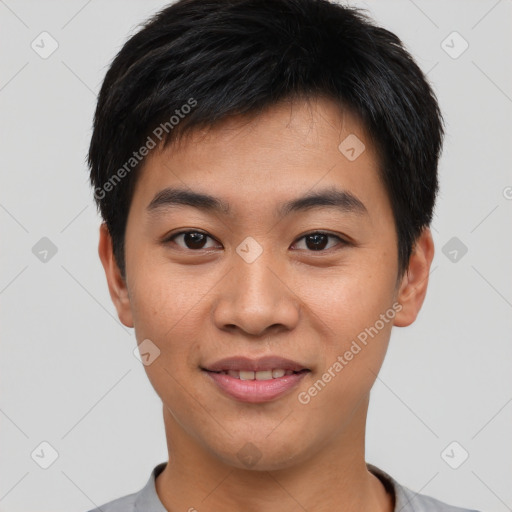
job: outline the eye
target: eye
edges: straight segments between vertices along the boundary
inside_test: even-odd
[[[207,248],[206,243],[207,239],[214,240],[210,236],[205,233],[198,231],[194,231],[185,231],[177,233],[165,240],[165,243],[172,241],[176,242],[177,240],[181,240],[184,245],[177,243],[177,245],[186,249],[199,250]]]
[[[311,251],[324,251],[341,244],[343,246],[349,243],[340,237],[329,233],[317,231],[302,236],[299,240],[304,240],[305,246],[298,249],[305,249]],[[199,250],[211,248],[207,246],[207,239],[215,240],[205,233],[200,231],[190,230],[177,233],[167,238],[164,243],[174,242],[179,246],[185,249],[194,250]],[[329,239],[337,240],[339,244],[334,244],[329,247]],[[297,245],[299,241],[294,244]]]
[[[338,240],[342,245],[348,245],[348,242],[342,239],[338,236],[328,233],[322,232],[313,232],[305,235],[298,240],[305,240],[305,244],[306,248],[312,251],[324,251],[328,243],[329,238]],[[333,247],[332,246],[327,248],[329,249]]]

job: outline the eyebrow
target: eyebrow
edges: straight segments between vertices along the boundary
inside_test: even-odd
[[[335,187],[331,187],[313,192],[286,202],[279,206],[276,211],[276,215],[281,218],[295,212],[304,211],[314,208],[323,207],[334,208],[344,213],[350,213],[358,215],[368,214],[368,211],[362,201],[350,192]],[[152,215],[177,206],[190,206],[208,212],[219,213],[225,215],[230,215],[232,210],[229,203],[221,199],[205,193],[198,192],[183,188],[168,187],[158,192],[145,209]]]

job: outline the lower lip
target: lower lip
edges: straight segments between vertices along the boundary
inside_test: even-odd
[[[278,398],[297,386],[302,379],[308,372],[304,372],[296,373],[273,379],[263,380],[243,380],[224,374],[204,371],[216,384],[222,391],[231,397],[243,402],[258,403],[268,402]]]

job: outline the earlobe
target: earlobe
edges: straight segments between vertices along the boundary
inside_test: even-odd
[[[111,298],[116,308],[120,320],[126,327],[134,327],[129,296],[126,283],[122,276],[119,268],[114,256],[113,249],[112,240],[109,232],[106,223],[102,223],[100,227],[100,232],[98,249],[98,253],[104,269]]]
[[[430,229],[426,227],[420,236],[417,240],[409,261],[408,269],[403,278],[397,296],[397,301],[402,305],[402,309],[395,315],[394,325],[400,327],[408,326],[414,322],[421,308],[426,295],[431,264],[434,256],[434,245]]]

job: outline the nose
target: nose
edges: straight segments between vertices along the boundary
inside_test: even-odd
[[[291,330],[297,325],[300,317],[300,301],[293,290],[293,283],[286,283],[286,276],[281,265],[277,264],[270,251],[264,251],[255,261],[249,262],[245,260],[236,253],[233,254],[233,265],[229,273],[219,286],[213,309],[213,318],[216,325],[220,330],[241,331],[247,335],[261,337],[273,332]]]

